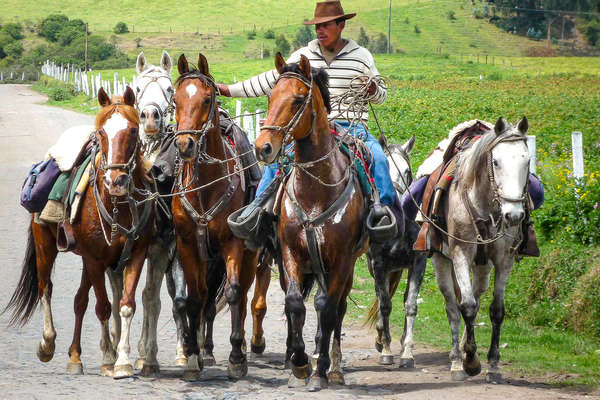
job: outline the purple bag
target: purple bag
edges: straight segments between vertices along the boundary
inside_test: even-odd
[[[24,183],[23,184],[20,196],[20,201],[22,206],[32,213],[37,212],[41,212],[45,206],[48,200],[48,196],[56,180],[61,172],[53,157],[49,160],[40,162],[32,166]]]

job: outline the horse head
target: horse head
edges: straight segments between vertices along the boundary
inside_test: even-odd
[[[413,178],[411,165],[409,156],[414,146],[415,140],[415,136],[413,136],[401,145],[397,144],[387,145],[387,149],[386,153],[390,166],[390,176],[394,185],[394,186],[399,193],[404,193],[404,192],[412,182]],[[380,138],[380,142],[383,146],[382,140]]]
[[[178,127],[176,143],[180,156],[185,160],[191,160],[196,153],[197,141],[206,139],[205,136],[211,128],[218,126],[217,120],[216,87],[213,79],[209,72],[208,62],[204,55],[199,54],[198,69],[190,69],[188,62],[183,53],[178,59],[178,68],[180,75],[176,81],[177,92],[174,97],[176,108],[176,118]]]
[[[500,205],[501,214],[505,223],[509,226],[514,226],[520,223],[525,216],[525,203],[527,199],[527,189],[530,155],[526,143],[526,134],[528,130],[528,121],[525,117],[515,126],[505,121],[503,117],[499,117],[494,127],[494,132],[498,140],[491,150],[491,157],[489,169],[491,169],[491,177],[495,183],[492,188]]]
[[[269,163],[276,159],[290,140],[301,140],[307,138],[310,134],[317,117],[326,120],[326,114],[317,115],[317,111],[325,109],[329,112],[330,106],[327,73],[323,70],[311,68],[309,61],[303,54],[299,63],[286,64],[281,54],[277,53],[275,60],[275,66],[280,76],[272,90],[269,100],[267,116],[260,134],[255,143],[257,159]]]
[[[143,52],[138,55],[136,65],[136,69],[138,76],[135,82],[134,88],[137,98],[137,102],[136,106],[139,112],[143,131],[140,136],[145,139],[146,135],[151,136],[158,135],[169,122],[174,92],[170,75],[172,67],[172,63],[171,58],[167,52],[163,50],[160,66],[148,65]]]
[[[140,158],[140,139],[138,130],[140,122],[135,106],[135,93],[128,86],[123,96],[110,98],[102,87],[98,93],[98,101],[102,107],[95,120],[96,133],[95,134],[102,153],[102,163],[100,168],[104,170],[103,181],[111,196],[120,196],[127,195],[133,172]]]

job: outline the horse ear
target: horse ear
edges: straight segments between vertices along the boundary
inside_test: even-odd
[[[300,60],[299,64],[299,67],[304,76],[309,79],[311,78],[311,69],[309,61],[307,57],[303,55],[302,54]]]
[[[98,100],[101,107],[105,107],[111,104],[111,101],[108,95],[105,91],[103,87],[101,87],[98,92]]]
[[[135,104],[136,99],[135,96],[134,92],[131,88],[128,85],[123,96],[125,104],[133,107]]]
[[[285,67],[286,63],[282,56],[280,52],[277,52],[276,56],[275,54],[275,66],[279,74],[281,74],[284,67]]]
[[[172,65],[172,60],[170,56],[167,52],[163,50],[161,60],[161,67],[169,74],[171,73]]]
[[[209,67],[208,62],[205,56],[201,53],[199,53],[198,65],[198,69],[202,74],[207,76],[211,76],[209,72]]]
[[[519,132],[523,135],[526,135],[529,128],[528,120],[526,116],[524,116],[522,120],[518,123],[518,128]]]
[[[410,154],[412,152],[415,142],[415,136],[413,135],[409,140],[402,145],[402,147],[406,153],[406,154]]]
[[[140,52],[137,58],[136,66],[136,70],[138,74],[141,74],[145,69],[147,65],[147,62],[143,51],[141,52]]]
[[[182,75],[188,72],[189,72],[189,67],[188,62],[184,54],[181,54],[178,60],[178,71],[180,75]]]
[[[494,130],[497,136],[498,135],[502,134],[506,128],[506,122],[502,116],[500,116],[496,122],[495,127],[494,125]]]

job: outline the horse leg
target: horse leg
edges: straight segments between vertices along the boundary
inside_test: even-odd
[[[414,324],[418,310],[417,300],[426,268],[426,258],[422,255],[416,254],[412,267],[408,269],[407,286],[404,297],[405,315],[405,321],[402,339],[402,352],[400,360],[400,368],[414,368],[415,365],[412,351],[414,346],[413,338],[414,328]]]
[[[130,341],[129,341],[131,322],[136,309],[135,296],[136,289],[144,262],[146,253],[145,249],[140,245],[134,251],[129,262],[124,271],[124,285],[123,296],[119,305],[119,311],[121,319],[121,334],[117,349],[118,357],[114,367],[114,378],[117,379],[133,376],[133,368],[129,359],[130,349]]]
[[[437,284],[445,300],[445,308],[451,331],[452,343],[452,349],[449,354],[451,365],[450,369],[452,380],[458,381],[465,380],[467,377],[463,370],[461,352],[459,346],[460,313],[454,289],[452,274],[452,262],[440,254],[435,253],[432,258],[435,268]]]
[[[372,270],[375,282],[375,286],[378,302],[378,320],[376,324],[376,328],[378,333],[378,344],[376,341],[376,348],[381,350],[379,361],[380,365],[389,365],[393,364],[393,355],[391,351],[391,337],[389,323],[389,318],[392,308],[392,304],[389,291],[390,283],[389,274],[386,268],[381,248],[373,244],[371,253]]]
[[[123,274],[120,272],[116,272],[110,267],[106,269],[106,274],[108,275],[113,299],[111,304],[112,310],[113,323],[110,332],[112,337],[112,341],[115,352],[121,335],[121,323],[119,311],[119,306],[123,293]],[[144,332],[142,331],[142,337]]]
[[[101,324],[101,333],[100,348],[103,353],[103,359],[101,369],[101,376],[113,376],[114,370],[114,365],[116,358],[116,353],[110,338],[109,325],[109,320],[111,316],[111,307],[106,290],[104,271],[104,265],[99,263],[87,263],[87,273],[93,286],[96,299],[95,313]]]
[[[175,254],[173,254],[171,263],[166,273],[166,284],[168,292],[173,302],[172,311],[173,317],[176,325],[177,333],[176,358],[175,365],[184,367],[187,363],[187,358],[184,349],[184,342],[183,338],[184,334],[187,330],[186,303],[186,288],[185,279],[182,268]]]
[[[52,287],[51,274],[55,259],[56,259],[57,251],[54,239],[47,226],[38,224],[31,222],[31,234],[34,238],[28,242],[28,246],[34,246],[35,250],[35,260],[31,259],[24,261],[30,264],[27,268],[36,268],[37,272],[37,278],[38,296],[41,292],[41,302],[44,325],[41,339],[38,347],[37,354],[40,361],[45,362],[49,362],[53,357],[55,350],[56,331],[54,327],[51,307]]]
[[[267,311],[267,304],[266,299],[271,277],[271,270],[270,266],[271,258],[263,255],[261,262],[257,267],[254,294],[251,306],[253,321],[253,335],[251,341],[251,352],[257,354],[261,354],[264,352],[266,345],[264,337],[264,332],[262,324]]]
[[[492,334],[490,348],[488,354],[488,369],[486,373],[486,381],[500,383],[502,379],[501,371],[499,366],[500,354],[499,349],[500,333],[502,324],[504,319],[505,311],[504,298],[506,285],[514,262],[513,258],[507,256],[503,263],[495,264],[494,285],[494,294],[492,303],[490,305],[489,312],[492,325]]]
[[[217,312],[216,306],[218,291],[221,287],[223,280],[225,277],[224,273],[225,269],[224,263],[221,259],[216,262],[214,262],[209,266],[207,278],[208,296],[204,314],[204,322],[201,326],[201,350],[204,366],[212,366],[217,364],[213,353],[214,346],[213,337],[213,327]]]
[[[317,316],[317,328],[315,336],[315,349],[312,356],[311,363],[312,369],[315,370],[317,369],[319,356],[320,352],[320,347],[322,336],[322,328],[320,320],[320,316],[322,311],[326,304],[327,299],[327,295],[321,289],[319,285],[317,288],[317,292],[314,298],[314,305]]]
[[[156,241],[148,249],[147,259],[146,286],[142,294],[144,320],[143,328],[146,332],[139,341],[138,348],[140,357],[136,362],[136,367],[141,359],[142,369],[141,374],[144,376],[155,376],[159,374],[160,370],[159,364],[157,358],[158,345],[157,344],[157,326],[161,308],[160,291],[163,277],[169,263],[169,253],[167,249]]]
[[[229,358],[228,367],[228,375],[230,379],[239,379],[247,374],[247,360],[246,356],[242,351],[243,336],[242,317],[245,313],[242,310],[243,293],[241,283],[242,270],[242,265],[244,254],[244,246],[242,241],[236,239],[228,241],[223,247],[223,257],[226,261],[227,279],[227,283],[225,289],[225,296],[230,307],[231,317],[231,330],[230,341],[232,348]]]
[[[464,344],[463,370],[470,376],[475,376],[481,372],[481,364],[477,354],[477,347],[475,338],[474,325],[477,313],[478,305],[472,289],[470,273],[470,261],[474,257],[466,254],[468,250],[459,245],[455,245],[453,253],[453,264],[456,281],[457,286],[460,292],[461,301],[459,305],[459,309],[465,323],[466,340]]]
[[[89,295],[89,290],[91,286],[91,282],[88,276],[86,266],[87,262],[83,258],[83,266],[80,285],[74,300],[75,324],[73,335],[73,340],[68,352],[69,356],[69,361],[67,365],[67,373],[75,375],[83,375],[83,366],[80,358],[81,352],[81,348],[80,344],[81,340],[81,333],[83,318],[88,305]]]
[[[352,281],[350,281],[345,293],[342,297],[339,303],[337,312],[338,316],[338,320],[334,330],[334,334],[331,351],[331,366],[328,375],[328,380],[334,384],[344,385],[345,381],[341,366],[342,361],[341,342],[341,331],[343,319],[347,310],[347,296],[351,288]]]

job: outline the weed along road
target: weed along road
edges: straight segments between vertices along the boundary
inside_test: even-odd
[[[0,398],[41,399],[58,397],[99,399],[116,398],[173,398],[177,399],[300,398],[307,396],[306,388],[288,388],[289,370],[284,369],[286,323],[283,314],[284,296],[276,280],[272,281],[268,296],[268,310],[264,325],[267,351],[261,356],[249,354],[249,368],[247,377],[236,382],[228,381],[226,368],[229,351],[230,317],[227,309],[216,317],[214,334],[216,366],[205,367],[200,380],[192,383],[182,380],[183,371],[175,365],[176,330],[171,314],[172,304],[164,285],[161,292],[162,310],[158,326],[159,359],[161,370],[160,378],[145,378],[140,376],[119,380],[101,376],[100,326],[94,313],[95,299],[92,290],[82,333],[82,358],[85,374],[81,376],[66,375],[67,350],[71,340],[74,322],[73,299],[80,280],[81,260],[72,254],[59,254],[53,273],[53,294],[52,303],[57,339],[55,356],[49,363],[41,363],[36,356],[36,349],[42,335],[42,315],[38,310],[25,327],[7,327],[8,315],[0,316]],[[342,337],[343,361],[346,386],[337,386],[309,395],[314,398],[392,398],[447,399],[483,398],[488,399],[524,398],[531,399],[583,399],[592,397],[583,394],[563,391],[510,374],[505,368],[506,384],[487,384],[484,374],[461,383],[451,382],[447,351],[429,348],[417,343],[415,357],[416,369],[402,371],[397,365],[380,367],[374,345],[374,332],[347,323]],[[0,247],[2,257],[0,267],[0,307],[6,305],[19,279],[26,241],[29,215],[19,204],[18,194],[30,165],[40,159],[66,128],[76,125],[93,123],[93,117],[44,105],[45,98],[23,85],[0,85]],[[307,305],[307,320],[303,334],[308,352],[312,353],[316,326],[314,309],[311,300]],[[132,325],[132,359],[137,358],[137,344],[141,331],[142,307],[140,287],[136,299],[138,306]],[[250,341],[251,321],[249,316],[246,321],[246,340]],[[398,355],[398,338],[394,338],[392,350]],[[140,286],[146,281],[143,274]]]

